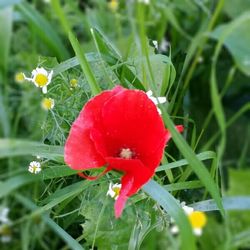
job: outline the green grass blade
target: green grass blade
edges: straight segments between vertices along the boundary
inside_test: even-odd
[[[83,250],[84,248],[71,236],[56,223],[47,215],[42,215],[42,218],[45,223],[64,241],[71,249],[78,250]],[[39,208],[31,201],[22,195],[16,194],[15,195],[16,200],[17,200],[28,209],[32,211],[33,211]]]
[[[23,140],[13,139],[0,139],[0,159],[2,158],[18,156],[27,155],[39,156],[50,159],[56,159],[60,161],[63,161],[63,150],[64,150],[62,146],[55,146],[47,145],[37,142]]]
[[[144,86],[136,76],[130,69],[127,65],[122,63],[122,59],[121,56],[115,47],[101,31],[95,28],[91,28],[91,32],[100,53],[102,57],[111,67],[114,66],[119,65],[114,72],[119,79],[121,83],[124,87],[126,87],[128,83],[132,84],[135,88],[143,90],[145,90]],[[106,59],[108,58],[109,60]]]
[[[188,181],[186,182],[180,182],[169,184],[164,186],[164,189],[165,187],[167,191],[175,191],[187,189],[194,189],[203,187],[202,183],[199,181]]]
[[[12,24],[13,20],[12,13],[12,9],[10,6],[9,8],[1,9],[0,10],[0,59],[1,57],[0,64],[0,73],[2,72],[4,75],[7,71],[8,57],[10,48],[10,44],[12,33]]]
[[[97,82],[89,64],[85,56],[85,53],[79,42],[73,33],[65,15],[61,6],[60,2],[57,0],[52,0],[52,5],[54,10],[58,17],[63,28],[65,32],[68,36],[72,47],[79,62],[84,74],[91,89],[93,95],[98,95],[101,91],[101,90]]]
[[[181,242],[181,249],[186,250],[192,250],[196,249],[195,244],[195,240],[192,231],[191,226],[180,205],[171,194],[162,187],[159,184],[152,180],[150,180],[145,186],[144,184],[143,190],[153,199],[160,205],[161,205],[168,214],[174,219],[180,230]]]
[[[50,24],[37,10],[28,3],[27,2],[23,2],[19,4],[18,3],[17,8],[21,13],[26,21],[31,24],[35,27],[34,31],[36,31],[37,36],[41,38],[43,42],[47,45],[56,56],[61,60],[65,59],[69,57],[69,54],[61,39],[57,33],[55,29]]]
[[[188,161],[184,159],[181,160],[162,165],[157,168],[156,171],[157,172],[165,170],[179,167],[183,166],[188,165]],[[216,155],[213,151],[207,151],[196,155],[197,158],[202,161],[210,159],[214,159]]]
[[[1,88],[0,91],[0,129],[2,128],[3,133],[2,133],[4,137],[5,137],[9,136],[10,132],[10,128],[9,119],[7,111],[6,106],[4,103],[3,97],[1,92]],[[1,138],[0,140],[0,156],[1,154]],[[1,136],[1,132],[0,134]]]
[[[12,6],[12,5],[20,3],[22,0],[7,0],[9,1],[4,0],[0,0],[0,9]]]
[[[204,164],[198,159],[193,151],[187,143],[183,138],[177,131],[175,128],[175,126],[171,120],[168,114],[163,110],[163,116],[165,123],[167,126],[169,130],[176,145],[186,159],[193,170],[198,177],[200,179],[204,186],[215,200],[222,213],[224,214],[224,210],[222,204],[220,194],[218,188],[216,184],[213,180],[209,172]]]
[[[250,196],[235,196],[231,197],[223,197],[222,200],[225,210],[250,210]],[[219,210],[218,206],[217,205],[214,200],[206,200],[204,201],[198,202],[191,205],[195,210],[206,211],[212,211]]]
[[[93,94],[94,95],[95,95],[101,92],[101,90],[90,67],[90,66],[84,54],[84,52],[75,36],[70,32],[69,35],[69,39],[77,57],[80,63],[80,65],[82,69]]]
[[[1,182],[0,185],[0,198],[6,196],[15,190],[23,186],[36,181],[39,181],[40,177],[38,175],[24,174],[23,175],[19,175],[11,178],[4,182]]]

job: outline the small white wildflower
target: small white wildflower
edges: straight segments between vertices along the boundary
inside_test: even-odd
[[[0,222],[4,224],[7,223],[9,223],[9,219],[8,216],[9,212],[9,208],[5,207],[1,207],[0,210]]]
[[[162,104],[166,102],[167,101],[166,97],[155,97],[153,96],[153,92],[150,90],[146,92],[147,95],[156,106],[159,104]],[[160,115],[161,115],[162,112],[161,111],[157,106],[157,109]]]
[[[15,81],[18,83],[23,83],[25,79],[25,76],[23,72],[17,72],[15,75]]]
[[[78,85],[78,80],[74,78],[70,80],[70,85],[72,88],[76,88]]]
[[[50,110],[54,108],[55,103],[54,99],[50,98],[43,98],[42,102],[41,103],[42,108],[45,110]]]
[[[106,195],[108,195],[115,199],[116,201],[118,197],[121,189],[121,184],[116,183],[114,184],[110,183],[109,185],[109,189]]]
[[[154,48],[158,50],[158,41],[157,40],[153,40],[152,42],[154,47],[156,47]]]
[[[207,222],[207,218],[205,213],[201,211],[195,211],[194,208],[190,207],[185,204],[185,202],[182,202],[181,205],[185,213],[186,214],[191,225],[193,230],[193,234],[197,236],[201,236],[202,234],[203,229]],[[179,229],[177,225],[173,225],[170,229],[170,232],[174,234],[178,233],[179,231]]]
[[[47,87],[50,83],[52,78],[53,72],[53,70],[49,72],[42,67],[40,68],[38,67],[32,71],[32,75],[31,78],[29,78],[25,76],[25,79],[29,81],[32,81],[36,87],[42,88],[42,91],[45,95],[47,92]]]
[[[199,56],[197,60],[197,62],[201,64],[202,63],[204,62],[204,58],[201,56]]]
[[[169,46],[170,46],[170,43],[168,42],[169,41],[164,38],[161,42],[159,46],[159,51],[162,52],[166,52],[167,51]]]
[[[41,164],[40,163],[36,161],[31,161],[33,162],[30,162],[28,170],[31,174],[32,173],[36,174],[40,172],[41,170]]]
[[[7,243],[11,242],[12,237],[10,236],[12,235],[3,235],[5,236],[1,236],[1,238],[0,238],[2,243]]]

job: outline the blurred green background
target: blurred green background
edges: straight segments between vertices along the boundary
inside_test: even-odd
[[[250,0],[179,0],[123,1],[85,0],[51,1],[33,0],[29,1],[13,0],[0,0],[0,226],[0,249],[96,249],[101,250],[118,249],[180,249],[181,237],[171,235],[169,228],[170,218],[163,210],[142,192],[133,197],[122,218],[115,221],[112,211],[113,201],[105,198],[109,180],[116,180],[120,175],[114,174],[103,178],[94,183],[79,179],[63,162],[63,147],[71,125],[84,104],[92,95],[88,79],[79,64],[79,56],[72,47],[72,41],[68,37],[69,28],[77,38],[98,84],[102,89],[109,89],[118,84],[131,88],[147,89],[152,77],[158,96],[167,96],[168,102],[163,108],[168,112],[175,123],[185,125],[184,137],[196,154],[206,152],[205,163],[223,196],[241,197],[250,195],[250,77]],[[208,213],[208,223],[203,234],[196,242],[197,249],[250,249],[250,202],[232,200],[233,211],[226,211],[225,217],[214,211]],[[168,146],[164,163],[177,162],[174,169],[157,173],[155,179],[178,199],[189,204],[211,198],[188,164],[182,166],[177,161],[183,158],[172,141]],[[48,111],[41,109],[42,91],[27,81],[17,81],[16,74],[22,72],[29,76],[38,65],[54,72],[47,96],[55,100],[55,109]],[[43,170],[40,175],[30,175],[27,170],[30,161],[36,160],[39,155]],[[1,221],[2,208],[9,208],[9,223]],[[70,85],[72,79],[77,79],[77,87]]]

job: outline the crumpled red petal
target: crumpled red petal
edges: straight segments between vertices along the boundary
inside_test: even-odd
[[[83,170],[93,168],[101,167],[106,163],[103,157],[98,153],[92,140],[90,136],[90,131],[94,126],[98,127],[101,120],[101,109],[104,103],[111,97],[124,89],[119,86],[110,91],[105,91],[91,99],[84,107],[75,121],[72,126],[64,148],[64,155],[65,161],[72,169],[79,170]]]

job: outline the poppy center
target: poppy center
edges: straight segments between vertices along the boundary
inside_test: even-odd
[[[48,77],[46,75],[42,74],[37,74],[35,78],[35,81],[39,87],[41,87],[45,86],[48,82]]]
[[[128,148],[122,148],[120,152],[119,156],[124,159],[132,159],[133,156],[133,152]]]

